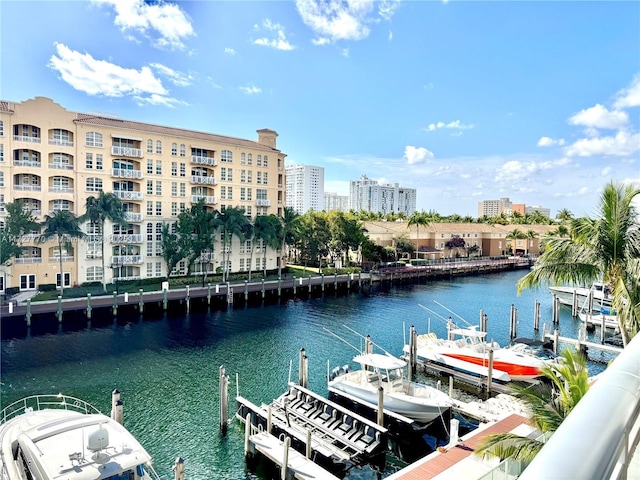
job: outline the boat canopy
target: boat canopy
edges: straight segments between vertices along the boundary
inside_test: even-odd
[[[367,354],[359,355],[353,358],[353,361],[360,364],[364,367],[367,366],[379,369],[384,369],[391,370],[406,367],[406,362],[398,358],[392,356],[372,353],[373,354]]]
[[[477,330],[477,327],[470,327],[472,328],[460,329],[461,328],[452,329],[451,332],[452,334],[467,337],[473,337],[482,338],[486,337],[487,333],[482,331]]]

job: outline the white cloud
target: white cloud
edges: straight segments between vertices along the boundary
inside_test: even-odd
[[[343,50],[342,48],[341,55],[344,57],[348,58],[349,56],[349,50],[348,48],[344,48]]]
[[[250,85],[241,87],[238,88],[246,94],[246,95],[250,95],[257,94],[262,92],[262,90],[254,85]]]
[[[96,3],[108,5],[114,8],[116,15],[114,22],[123,33],[133,30],[150,39],[155,47],[177,50],[183,50],[185,46],[183,40],[195,34],[189,18],[185,12],[176,4],[159,2],[154,4],[147,3],[142,0],[92,0]]]
[[[616,96],[617,97],[614,103],[614,108],[620,109],[623,108],[635,107],[640,106],[640,74],[637,74],[632,81],[630,86],[626,88],[619,91]]]
[[[444,129],[442,128],[448,129],[465,130],[474,128],[474,124],[464,124],[459,121],[461,120],[457,120],[447,123],[440,121],[436,123],[432,123],[427,127],[426,131],[434,131],[440,129]]]
[[[65,45],[56,42],[57,57],[55,53],[50,59],[49,68],[58,72],[62,80],[75,89],[91,95],[114,97],[132,96],[140,103],[161,104],[170,106],[180,102],[168,96],[168,91],[148,66],[142,66],[140,70],[124,68],[106,61],[94,59],[91,55],[74,51]],[[170,68],[165,70],[173,72]]]
[[[602,169],[601,174],[603,176],[610,176],[610,175],[613,170],[613,169],[609,166]]]
[[[430,159],[434,159],[434,154],[425,148],[423,147],[406,146],[404,156],[406,158],[409,165],[419,164],[425,162]]]
[[[563,139],[553,139],[549,137],[544,136],[539,139],[537,146],[544,147],[552,146],[557,145],[561,146],[565,144],[565,140]]]
[[[393,33],[390,29],[388,36],[388,40],[391,41],[393,38]]]
[[[275,38],[264,37],[256,39],[253,43],[257,45],[266,46],[285,51],[293,50],[295,47],[288,42],[283,28],[280,24],[271,22],[268,18],[263,21],[263,28],[275,34]],[[256,25],[256,29],[260,31],[260,27]]]
[[[228,47],[224,49],[224,53],[230,55],[235,55],[236,53],[236,51],[232,48],[230,48]]]
[[[595,155],[622,156],[628,156],[640,150],[640,133],[631,133],[621,129],[615,136],[610,136],[580,139],[567,147],[565,151],[568,156],[589,157]]]
[[[357,41],[368,37],[370,30],[369,25],[377,20],[373,10],[375,3],[370,1],[354,0],[296,0],[296,7],[304,23],[319,36],[311,41],[315,45],[323,45],[342,40],[352,40]],[[378,14],[380,18],[389,20],[397,7],[398,2],[394,0],[384,0],[378,3]]]
[[[623,128],[628,122],[628,114],[620,110],[609,110],[601,104],[596,104],[595,106],[582,110],[568,119],[570,125],[579,125],[591,128],[614,129]]]
[[[190,75],[186,75],[180,72],[174,70],[161,64],[153,63],[149,65],[156,70],[160,74],[164,76],[172,83],[177,86],[187,86],[191,85],[193,79]]]

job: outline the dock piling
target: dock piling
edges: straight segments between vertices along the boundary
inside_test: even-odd
[[[283,460],[281,470],[281,480],[287,480],[288,470],[288,464],[289,450],[291,441],[290,437],[287,436],[284,441],[284,445]]]
[[[494,352],[492,348],[490,348],[489,351],[488,375],[487,378],[487,391],[489,396],[491,396],[492,391],[493,379],[492,381],[493,370],[494,356]]]
[[[228,390],[229,376],[225,372],[225,368],[222,364],[219,368],[219,395],[220,399],[219,403],[220,413],[220,429],[223,435],[226,434],[228,423]],[[250,426],[250,422],[246,424]]]
[[[168,307],[168,303],[167,290],[165,289],[163,289],[163,310],[166,311]]]
[[[244,298],[246,302],[248,299],[248,280],[245,279],[244,282],[245,283],[244,288]]]
[[[26,306],[26,315],[25,315],[27,326],[31,326],[31,299],[27,299]]]
[[[208,283],[207,290],[207,303],[209,307],[211,303],[211,283]]]
[[[308,386],[308,360],[306,356],[305,349],[301,348],[299,355],[299,380],[298,384],[306,389]]]
[[[185,468],[184,463],[184,459],[180,457],[177,457],[172,468],[172,469],[174,473],[174,480],[183,480],[185,479],[184,470]]]
[[[186,308],[187,314],[190,310],[190,286],[188,285],[186,285],[186,296],[185,298]]]
[[[556,328],[554,331],[554,336],[553,349],[554,353],[558,354],[559,346],[558,348],[559,338],[559,330]]]
[[[261,290],[262,298],[263,300],[265,297],[265,281],[263,277],[262,282]]]
[[[63,310],[62,307],[62,296],[59,295],[58,297],[57,316],[59,322],[61,323],[62,321]]]
[[[9,313],[12,314],[13,312],[13,302],[9,302],[8,307]]]
[[[143,314],[144,310],[144,304],[143,293],[144,291],[141,287],[139,290],[139,313],[142,314]]]
[[[305,455],[306,453],[306,458],[310,459],[311,458],[312,448],[312,434],[310,429],[307,429],[306,434],[307,432],[306,439],[306,448]]]
[[[577,292],[574,288],[572,296],[572,317],[575,318],[578,316],[578,299]]]
[[[535,331],[539,331],[540,313],[540,303],[538,299],[535,300],[534,309],[534,329]]]
[[[378,399],[377,420],[377,424],[380,426],[384,426],[384,389],[382,386],[378,387]]]
[[[119,390],[115,389],[112,393],[112,401],[111,418],[123,426],[123,403],[121,400],[121,395]]]
[[[87,305],[86,314],[88,319],[90,320],[92,316],[92,312],[91,299],[92,298],[91,293],[88,293],[87,296]]]
[[[251,422],[251,413],[247,413],[245,417],[245,435],[244,450],[245,456],[247,456],[249,452],[249,447],[250,443],[249,441],[252,427]]]

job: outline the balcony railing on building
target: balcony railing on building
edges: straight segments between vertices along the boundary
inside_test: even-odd
[[[262,207],[269,207],[271,204],[270,200],[266,199],[256,199],[256,205]]]
[[[142,222],[143,220],[143,214],[141,213],[125,212],[124,215],[124,219],[128,222]]]
[[[19,264],[27,264],[42,263],[42,257],[18,257],[20,258],[15,258],[13,259],[14,263]]]
[[[216,166],[217,162],[216,158],[196,155],[192,155],[191,158],[191,162],[195,164],[212,166]]]
[[[74,167],[73,164],[65,163],[53,162],[48,163],[49,168],[54,169],[73,170]]]
[[[111,243],[123,243],[127,244],[132,243],[142,243],[143,239],[143,234],[115,234],[110,237]]]
[[[143,158],[142,150],[137,148],[117,146],[112,146],[111,151],[112,155],[118,156],[122,156],[136,158]]]
[[[102,254],[99,250],[98,252],[94,251],[88,251],[86,254],[86,258],[89,259],[97,259],[102,258]]]
[[[13,166],[33,167],[37,167],[37,168],[41,167],[41,162],[39,161],[33,160],[15,159],[13,163],[15,165]]]
[[[41,191],[42,189],[40,185],[14,185],[13,189],[19,191]]]
[[[62,256],[62,262],[72,262],[74,261],[74,257],[72,256]],[[57,256],[53,256],[48,258],[49,262],[54,262],[59,263],[61,259],[61,257]]]
[[[119,281],[134,281],[141,280],[141,276],[139,275],[136,275],[132,276],[124,276],[120,277],[114,276],[113,279]]]
[[[115,196],[122,200],[142,200],[143,198],[143,194],[142,192],[134,191],[118,190],[114,190],[113,192]]]
[[[216,185],[218,183],[217,182],[216,178],[212,176],[192,175],[191,178],[191,183],[196,184]]]
[[[63,186],[53,186],[49,188],[49,192],[72,193],[74,193],[74,189],[73,187]]]
[[[72,147],[74,146],[74,142],[66,139],[49,139],[48,143],[50,144],[48,145],[56,145],[61,146]]]
[[[195,195],[191,195],[191,202],[193,203],[197,203],[201,200],[203,200],[205,204],[216,204],[218,199],[214,196]]]
[[[111,171],[111,177],[122,178],[139,179],[143,178],[143,172],[140,170],[114,168]]]
[[[39,137],[35,137],[20,135],[13,135],[13,140],[16,141],[26,142],[33,143],[41,143],[41,138]]]
[[[141,255],[121,255],[119,256],[112,256],[112,264],[117,265],[126,265],[141,264],[143,263],[143,259]]]

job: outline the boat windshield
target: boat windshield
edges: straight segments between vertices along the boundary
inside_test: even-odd
[[[401,380],[403,377],[403,370],[401,369],[394,369],[388,371],[388,381],[393,382],[397,380]]]
[[[105,478],[104,480],[133,480],[136,478],[134,470],[130,469],[119,473]],[[137,468],[139,474],[137,478],[143,478],[144,474],[145,474],[144,469],[141,464]]]

